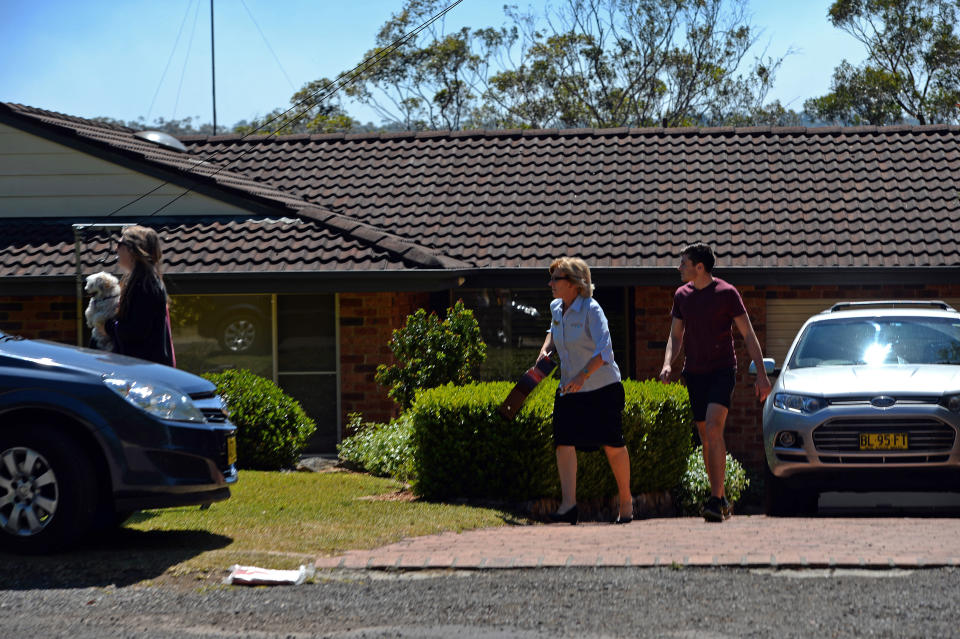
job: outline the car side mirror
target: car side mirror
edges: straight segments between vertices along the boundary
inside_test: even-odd
[[[765,371],[767,375],[776,375],[780,372],[776,367],[775,359],[771,358],[764,358],[763,360]],[[747,372],[752,375],[756,375],[757,373],[755,362],[751,361]]]

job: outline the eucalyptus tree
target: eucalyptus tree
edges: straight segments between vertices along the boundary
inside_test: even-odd
[[[956,30],[958,2],[954,0],[836,0],[829,9],[828,17],[832,24],[854,37],[864,45],[868,57],[858,67],[845,60],[835,69],[829,94],[806,101],[804,110],[812,117],[843,124],[891,124],[910,117],[921,123],[956,123],[960,117],[960,42]]]
[[[449,4],[447,0],[409,0],[378,32],[375,47],[367,55],[383,58],[346,90],[351,97],[374,108],[385,122],[402,124],[411,129],[494,127],[593,127],[705,125],[775,120],[789,114],[779,104],[763,105],[782,59],[750,57],[760,34],[749,22],[746,0],[564,0],[558,5],[545,5],[540,12],[521,13],[516,7],[506,7],[504,26],[446,31],[442,21],[396,46],[401,37]]]

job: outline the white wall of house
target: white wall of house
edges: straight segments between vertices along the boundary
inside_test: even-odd
[[[161,185],[163,181],[0,123],[0,217],[35,218],[105,216]],[[161,215],[250,215],[247,211],[212,198],[191,192],[163,210]],[[129,217],[151,214],[184,192],[184,188],[167,183],[150,195],[122,210],[118,215]]]

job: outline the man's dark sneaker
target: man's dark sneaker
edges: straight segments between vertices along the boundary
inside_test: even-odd
[[[728,519],[732,516],[733,512],[733,507],[732,503],[727,500],[725,496],[720,498],[720,508],[722,516],[724,520]]]
[[[724,518],[721,499],[712,495],[705,503],[701,511],[702,515],[707,522],[722,522]]]

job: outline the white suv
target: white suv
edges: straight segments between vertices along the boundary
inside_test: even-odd
[[[815,513],[819,493],[825,490],[864,491],[903,490],[956,490],[960,485],[960,445],[957,434],[960,424],[960,313],[941,301],[842,302],[806,321],[788,352],[787,358],[763,410],[763,435],[768,471],[766,478],[766,510],[771,516]],[[769,371],[773,360],[764,361]]]

